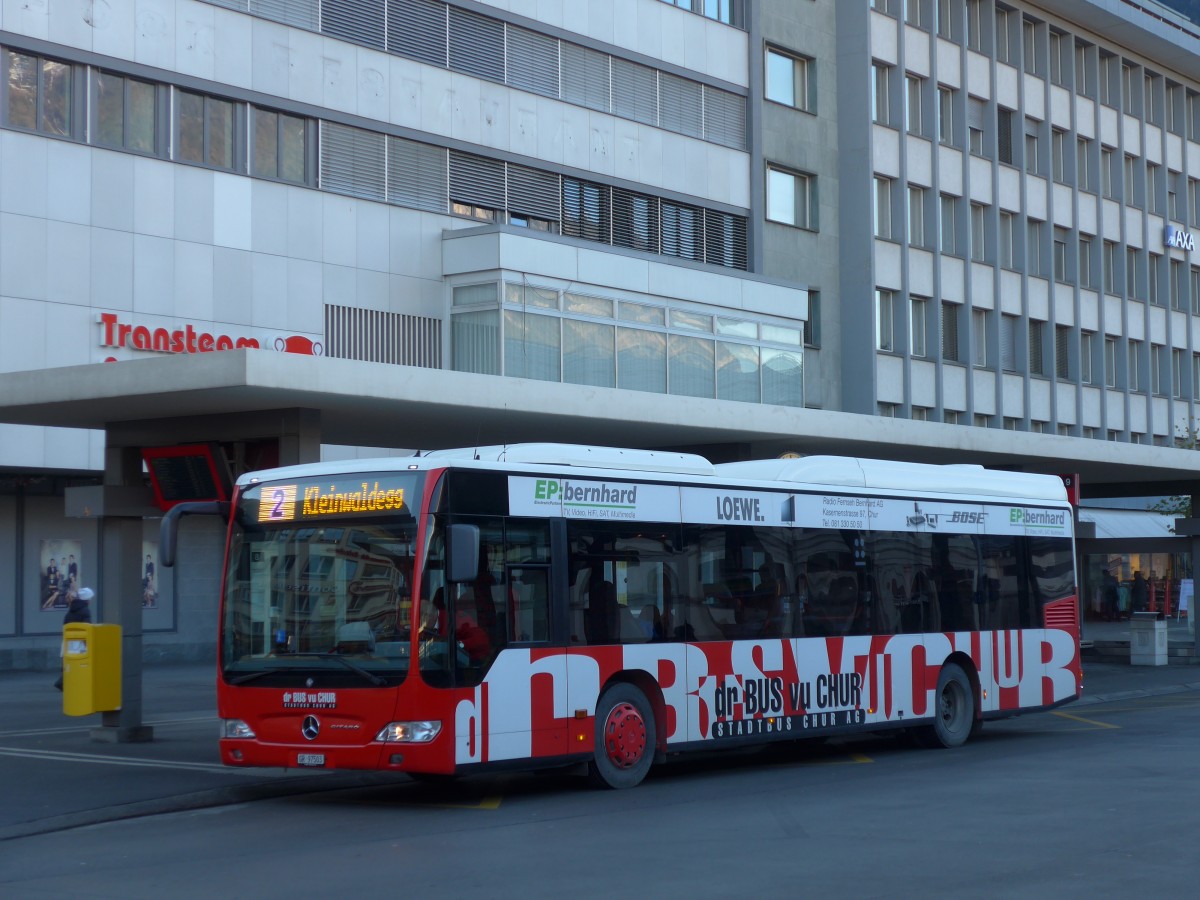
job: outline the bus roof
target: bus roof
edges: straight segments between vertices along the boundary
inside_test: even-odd
[[[681,481],[692,484],[754,482],[756,487],[794,486],[798,489],[844,488],[855,492],[876,491],[920,496],[945,495],[1009,498],[1066,503],[1066,488],[1057,476],[992,470],[971,464],[939,465],[832,456],[755,460],[714,465],[703,457],[688,453],[553,443],[530,443],[437,450],[421,456],[347,460],[307,464],[244,474],[237,481],[241,487],[258,481],[408,470],[425,470],[445,465],[490,469],[498,462],[524,473],[541,469],[591,469],[601,478],[605,472],[650,475],[678,475]]]
[[[1029,473],[989,470],[974,464],[939,465],[833,456],[812,456],[800,458],[760,460],[722,464],[715,467],[717,475],[766,482],[783,482],[905,492],[921,495],[938,493],[980,495],[1066,502],[1067,497],[1064,483],[1055,476]]]

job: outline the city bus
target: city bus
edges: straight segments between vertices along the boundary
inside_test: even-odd
[[[557,444],[522,444],[436,451],[409,458],[300,465],[242,475],[229,504],[180,504],[163,519],[163,562],[172,562],[180,515],[219,512],[229,520],[220,616],[218,699],[221,759],[227,765],[385,770],[434,779],[507,768],[547,769],[583,764],[596,785],[622,789],[641,783],[651,765],[680,752],[899,729],[927,747],[958,748],[989,720],[1056,707],[1079,698],[1082,688],[1072,509],[1060,478],[962,465],[931,465],[821,456],[714,464],[692,454]]]

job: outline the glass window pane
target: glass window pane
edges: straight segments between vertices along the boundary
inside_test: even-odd
[[[120,76],[104,72],[97,72],[95,76],[96,98],[95,127],[95,142],[105,145],[119,147],[124,146],[124,99],[125,79]]]
[[[608,318],[612,318],[614,314],[614,302],[610,299],[568,293],[564,295],[564,311],[577,314]]]
[[[177,154],[178,159],[191,162],[203,162],[204,100],[203,96],[186,92],[178,92],[178,118],[179,144]]]
[[[497,299],[497,286],[495,282],[490,282],[479,284],[454,287],[452,294],[452,305],[459,306],[481,303],[495,303]]]
[[[802,340],[802,330],[783,326],[762,324],[762,339],[766,341],[797,346],[801,346]]]
[[[666,334],[632,328],[617,328],[618,359],[618,387],[627,389],[666,393]]]
[[[613,326],[598,323],[564,319],[562,323],[563,333],[563,382],[604,387],[615,387],[615,330]]]
[[[253,175],[273,178],[278,176],[278,141],[279,129],[278,124],[279,116],[276,112],[253,108]]]
[[[208,163],[214,167],[233,168],[235,163],[234,154],[234,140],[233,103],[208,97],[207,108],[208,140]]]
[[[771,169],[768,173],[768,204],[767,217],[772,220],[792,225],[796,224],[796,192],[795,177],[788,173]]]
[[[560,347],[559,318],[550,316],[528,314],[517,310],[506,310],[504,322],[505,332],[505,376],[551,381],[560,381]]]
[[[803,407],[803,393],[802,360],[800,353],[764,348],[762,352],[762,402],[766,404],[799,407]]]
[[[128,84],[128,106],[127,113],[128,123],[126,145],[129,149],[150,153],[156,152],[156,99],[157,89],[153,84],[129,79]]]
[[[768,50],[767,59],[767,97],[771,100],[793,106],[796,106],[793,72],[793,62],[791,58]]]
[[[756,323],[743,320],[718,317],[715,322],[715,329],[718,334],[741,337],[753,340],[758,338],[758,327]]]
[[[72,67],[67,64],[45,59],[43,63],[44,84],[43,113],[42,130],[52,134],[69,135],[71,128]]]
[[[661,307],[655,307],[642,304],[622,302],[619,308],[619,318],[624,321],[635,322],[652,325],[665,326],[665,309]]]
[[[282,146],[279,177],[285,180],[300,183],[305,183],[305,136],[306,124],[303,118],[280,114],[281,128],[280,139]]]
[[[498,310],[485,310],[483,311],[457,314],[451,317],[452,367],[457,371],[496,375],[500,375]]]
[[[668,335],[669,355],[669,385],[671,394],[698,397],[713,398],[715,390],[714,377],[715,372],[714,341],[678,335]]]
[[[29,129],[36,129],[37,79],[37,58],[13,52],[8,52],[7,57],[8,67],[7,78],[8,91],[7,102],[7,120],[9,124]]]
[[[759,349],[753,346],[723,342],[716,342],[717,398],[747,402],[758,402],[760,398],[759,371]]]
[[[671,310],[670,319],[672,327],[710,333],[712,332],[712,316],[688,313],[677,310]]]

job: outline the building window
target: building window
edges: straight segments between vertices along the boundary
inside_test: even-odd
[[[982,262],[986,260],[986,249],[985,236],[986,232],[985,217],[986,207],[978,203],[972,203],[970,208],[971,224],[971,260]]]
[[[1164,392],[1163,371],[1164,349],[1163,345],[1151,344],[1151,360],[1150,358],[1152,390],[1155,395],[1162,395]]]
[[[984,0],[967,0],[966,9],[966,41],[969,49],[979,52],[983,51],[985,35],[984,20]]]
[[[892,194],[894,183],[892,179],[881,176],[875,176],[874,181],[875,196],[874,211],[874,233],[876,237],[888,239],[893,238],[892,209]]]
[[[1049,69],[1050,79],[1052,83],[1062,86],[1066,85],[1067,75],[1070,71],[1071,62],[1070,51],[1070,37],[1060,32],[1053,31],[1049,33]]]
[[[1139,251],[1133,247],[1127,247],[1125,255],[1125,286],[1126,296],[1130,298],[1140,298],[1138,273]]]
[[[984,368],[988,366],[989,358],[987,350],[987,329],[988,315],[987,310],[974,309],[971,317],[972,331],[972,362],[975,367]]]
[[[1093,372],[1094,332],[1083,331],[1080,335],[1079,376],[1081,382],[1088,384],[1094,384]]]
[[[895,336],[895,319],[894,308],[895,292],[888,290],[877,289],[875,293],[876,305],[876,346],[878,350],[891,352],[896,349]]]
[[[1000,316],[1000,363],[1003,372],[1017,372],[1017,348],[1019,317],[1005,314]]]
[[[810,93],[810,72],[811,60],[793,55],[769,47],[766,56],[766,96],[769,100],[809,112],[815,111],[815,104]]]
[[[1057,325],[1055,329],[1055,373],[1058,379],[1065,380],[1069,378],[1069,350],[1071,331],[1071,326]]]
[[[903,0],[904,8],[904,19],[907,24],[917,27],[925,27],[926,24],[924,11],[923,7],[927,0]]]
[[[1127,346],[1127,364],[1126,383],[1128,390],[1135,392],[1142,390],[1144,385],[1142,375],[1144,360],[1144,343],[1139,340],[1129,340]]]
[[[1059,183],[1066,183],[1068,175],[1066,164],[1066,149],[1067,133],[1056,128],[1051,134],[1052,168],[1052,178]]]
[[[1169,263],[1169,280],[1170,302],[1171,308],[1180,311],[1186,311],[1185,288],[1183,281],[1184,275],[1184,267],[1181,260],[1171,259]]]
[[[147,154],[156,154],[159,150],[158,88],[155,84],[96,69],[92,76],[92,141],[97,144]]]
[[[939,112],[939,140],[943,143],[950,145],[955,145],[954,136],[954,93],[953,89],[939,86],[938,90]]]
[[[1026,266],[1028,274],[1041,277],[1046,275],[1044,264],[1043,241],[1044,223],[1030,218],[1027,222],[1026,245]]]
[[[221,169],[241,170],[238,119],[238,110],[233,102],[178,89],[176,93],[176,137],[175,156],[177,160],[201,164]]]
[[[958,304],[942,301],[940,311],[940,343],[942,358],[946,361],[960,361],[958,318],[962,307]]]
[[[948,40],[953,40],[955,31],[953,19],[953,7],[952,0],[937,0],[936,9],[936,17],[937,15],[936,27],[938,36]]]
[[[906,84],[905,105],[905,125],[908,132],[917,135],[923,135],[922,97],[923,79],[917,75],[907,74],[905,80]]]
[[[1102,192],[1105,197],[1111,199],[1116,199],[1116,187],[1119,183],[1120,174],[1116,167],[1117,163],[1115,153],[1112,148],[1101,147],[1101,168]]]
[[[1037,23],[1029,19],[1023,19],[1022,23],[1023,35],[1023,45],[1024,69],[1027,74],[1034,75],[1041,75],[1037,51]]]
[[[815,176],[768,167],[767,200],[767,218],[773,221],[806,229],[816,230],[816,220]]]
[[[1147,162],[1145,169],[1145,183],[1146,205],[1149,212],[1158,215],[1163,215],[1163,205],[1160,190],[1161,166]],[[1169,205],[1174,208],[1176,203],[1172,189]]]
[[[1082,137],[1077,139],[1077,154],[1076,159],[1077,169],[1076,173],[1079,189],[1083,191],[1091,191],[1095,189],[1092,176],[1092,168],[1090,164],[1090,140]]]
[[[1014,213],[1002,210],[999,215],[999,264],[1004,268],[1012,269],[1016,267],[1016,240],[1015,227],[1016,217]]]
[[[1014,111],[998,107],[997,114],[997,159],[1002,163],[1012,165],[1014,160],[1013,141],[1013,129]]]
[[[75,102],[75,67],[68,63],[5,49],[2,56],[7,78],[4,108],[6,125],[63,137],[75,137],[76,127],[74,114]]]
[[[1184,351],[1179,348],[1171,348],[1172,376],[1172,396],[1178,399],[1183,397],[1183,386],[1186,380]]]
[[[1200,315],[1200,268],[1194,267],[1189,267],[1189,285],[1190,307],[1192,315]],[[1196,398],[1200,400],[1200,395]]]
[[[891,125],[890,84],[893,67],[877,62],[872,65],[873,72],[872,87],[872,105],[874,121],[881,125]]]
[[[999,62],[1012,63],[1012,44],[1010,30],[1010,21],[1012,17],[1009,11],[998,7],[995,12],[994,27],[996,50],[996,57]]]
[[[1088,63],[1089,45],[1081,41],[1076,40],[1075,49],[1075,68],[1074,72],[1076,92],[1086,97],[1094,97],[1094,81],[1091,68]]]
[[[1027,172],[1032,175],[1041,175],[1040,152],[1040,143],[1038,134],[1034,131],[1027,130],[1025,137],[1025,167]],[[1036,127],[1027,122],[1027,129],[1031,127]]]
[[[947,254],[957,254],[956,208],[958,199],[950,195],[942,194],[940,198],[939,223],[939,243],[941,252]]]
[[[925,218],[925,205],[926,189],[909,184],[907,196],[908,204],[909,245],[921,247],[926,246]]]
[[[1028,325],[1028,370],[1031,375],[1045,375],[1044,360],[1044,345],[1045,323],[1031,319]]]
[[[820,315],[821,309],[820,292],[813,289],[808,289],[808,315],[804,322],[803,331],[803,343],[806,348],[820,349]]]
[[[306,120],[300,117],[252,106],[252,174],[260,177],[273,178],[303,184],[306,180]]]
[[[1110,294],[1117,294],[1118,277],[1117,246],[1115,242],[1104,240],[1103,245],[1103,269],[1104,291]]]
[[[1124,167],[1123,190],[1126,203],[1139,207],[1144,207],[1144,199],[1140,181],[1136,176],[1136,158],[1130,155],[1124,155]]]
[[[1106,386],[1111,387],[1115,387],[1117,383],[1117,369],[1116,338],[1106,336],[1104,347],[1104,373]]]
[[[1160,289],[1161,262],[1163,258],[1160,254],[1149,253],[1148,258],[1148,282],[1149,302],[1154,305],[1164,305],[1164,297]]]
[[[927,356],[927,345],[929,298],[910,297],[910,355],[922,358]]]
[[[1089,288],[1094,287],[1093,264],[1093,239],[1091,235],[1080,234],[1078,248],[1079,255],[1078,264],[1078,279],[1080,287]]]
[[[1068,234],[1065,229],[1056,228],[1054,234],[1053,262],[1055,280],[1060,283],[1067,283],[1069,272],[1067,246]]]
[[[1200,225],[1200,179],[1189,178],[1187,184],[1189,213],[1188,220],[1192,225]],[[1172,218],[1182,222],[1182,218],[1177,215],[1173,215]]]

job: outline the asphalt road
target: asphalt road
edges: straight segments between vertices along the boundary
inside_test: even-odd
[[[0,895],[9,900],[36,898],[287,897],[377,895],[412,897],[743,897],[1071,897],[1192,896],[1200,873],[1200,791],[1195,788],[1196,747],[1200,744],[1200,692],[1192,691],[1066,709],[988,725],[980,739],[957,751],[917,750],[887,739],[788,746],[755,753],[694,758],[656,768],[645,784],[631,791],[595,792],[582,779],[561,774],[473,778],[445,787],[377,776],[361,786],[140,818],[0,842]]]

